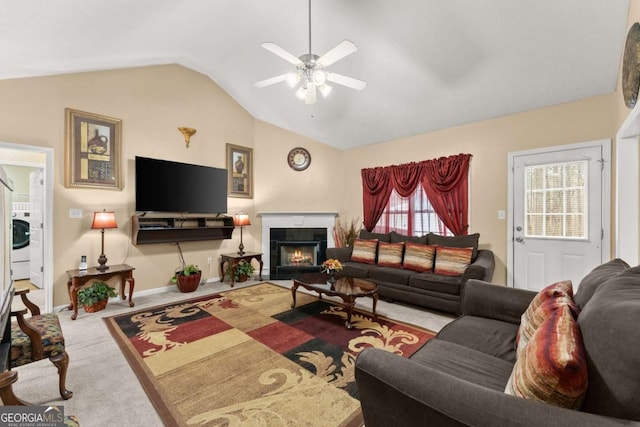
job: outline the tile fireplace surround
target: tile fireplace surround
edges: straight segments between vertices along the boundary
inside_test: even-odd
[[[256,215],[262,218],[262,249],[264,265],[262,275],[269,275],[270,269],[270,259],[269,255],[270,249],[270,228],[327,228],[327,247],[334,247],[333,228],[334,230],[335,220],[338,214],[337,212],[260,212]]]

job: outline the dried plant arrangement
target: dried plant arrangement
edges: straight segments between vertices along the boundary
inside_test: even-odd
[[[340,218],[337,218],[335,224],[333,232],[334,232],[334,239],[336,247],[349,247],[353,245],[354,241],[358,236],[362,227],[362,225],[359,218],[352,219],[350,222],[343,224]]]

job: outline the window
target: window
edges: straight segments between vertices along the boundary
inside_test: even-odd
[[[587,238],[586,187],[587,189],[587,161],[578,161],[531,166],[527,166],[525,172],[525,237],[547,237],[573,239]]]
[[[372,232],[383,233],[394,231],[404,235],[421,236],[430,232],[441,235],[450,236],[454,235],[451,231],[447,229],[434,211],[429,201],[423,188],[420,184],[415,192],[410,197],[402,197],[393,189],[388,203],[380,219]]]

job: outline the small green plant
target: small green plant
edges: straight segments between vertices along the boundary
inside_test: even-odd
[[[187,275],[196,274],[200,272],[201,271],[197,265],[193,265],[189,264],[191,265],[186,265],[182,270],[182,274]]]
[[[254,272],[254,268],[251,263],[245,262],[247,261],[242,260],[235,266],[235,270],[234,279],[235,280],[237,281],[241,276],[245,276],[250,277],[253,273]]]
[[[115,289],[111,287],[104,282],[100,281],[97,281],[92,283],[89,287],[83,288],[78,291],[78,302],[85,306],[90,306],[96,303],[106,300],[110,297],[114,297],[117,296]]]
[[[184,265],[184,267],[177,270],[171,280],[174,283],[178,282],[177,281],[177,276],[180,275],[184,275],[188,276],[188,275],[200,273],[201,271],[197,265],[193,265],[191,264],[189,265]]]

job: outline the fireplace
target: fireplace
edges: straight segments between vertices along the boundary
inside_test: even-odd
[[[320,244],[316,242],[279,242],[278,266],[291,267],[296,267],[300,266],[305,267],[318,265]]]
[[[262,218],[262,248],[264,264],[263,275],[268,275],[272,279],[289,279],[302,272],[315,272],[320,270],[320,266],[326,258],[326,248],[334,246],[333,229],[337,213],[331,212],[261,212],[257,214]]]
[[[320,265],[326,260],[327,238],[327,228],[270,228],[270,248],[269,252],[270,266],[269,275],[271,279],[289,279],[300,273],[320,271]]]

